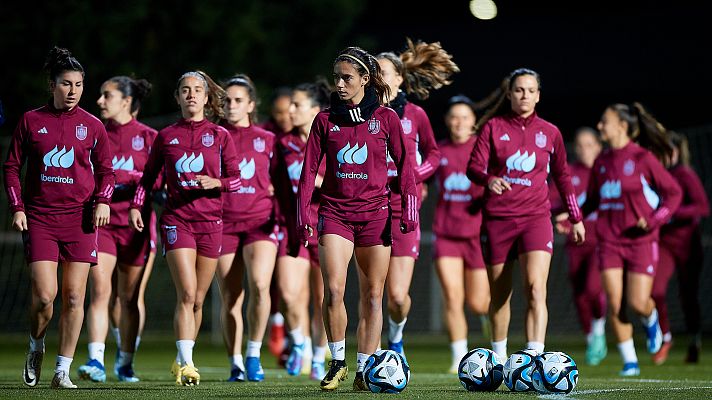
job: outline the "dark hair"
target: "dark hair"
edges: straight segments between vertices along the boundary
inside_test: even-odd
[[[542,86],[541,83],[541,78],[539,74],[532,69],[524,68],[518,68],[511,72],[508,78],[508,90],[512,90],[513,85],[517,78],[521,76],[528,75],[532,75],[536,80],[540,91]]]
[[[77,59],[72,56],[71,52],[67,49],[54,46],[48,53],[44,66],[45,71],[48,73],[48,77],[50,81],[55,82],[62,73],[66,71],[75,71],[80,72],[84,77],[84,69]]]
[[[293,89],[290,87],[286,86],[283,86],[276,88],[272,93],[269,99],[270,99],[270,105],[274,105],[273,104],[278,98],[283,97],[287,97],[291,98],[292,93]]]
[[[299,91],[304,92],[310,100],[313,107],[318,107],[322,110],[330,105],[330,96],[332,89],[327,80],[322,77],[318,77],[313,83],[303,83],[296,86],[293,90],[293,92]]]
[[[205,107],[204,112],[206,117],[214,122],[215,122],[224,117],[224,111],[223,107],[226,94],[224,90],[204,72],[199,70],[184,73],[178,80],[175,93],[177,95],[183,80],[188,77],[194,77],[202,80],[204,88],[206,91],[208,98],[208,102]]]
[[[386,82],[383,80],[380,67],[375,57],[359,47],[348,47],[342,50],[334,61],[334,65],[339,62],[347,62],[353,65],[354,67],[361,76],[370,75],[370,79],[367,85],[373,86],[380,103],[383,104],[390,99],[390,89]]]
[[[575,130],[574,136],[575,140],[577,140],[579,136],[586,134],[591,134],[598,143],[601,144],[601,140],[599,132],[595,129],[591,127],[587,126],[581,126]]]
[[[397,72],[404,78],[405,90],[408,94],[413,94],[420,100],[428,99],[430,91],[452,83],[449,76],[460,71],[458,66],[452,60],[452,56],[443,49],[439,42],[427,43],[420,41],[414,44],[411,39],[407,38],[406,48],[399,56],[392,52],[384,52],[377,55],[376,59],[386,59],[394,65]]]
[[[122,94],[124,99],[125,98],[130,96],[132,99],[130,108],[130,112],[133,113],[139,110],[142,100],[151,92],[152,86],[146,79],[136,79],[126,76],[116,76],[107,80],[107,82],[111,82],[116,84],[118,89]]]
[[[259,100],[257,96],[256,87],[253,81],[247,75],[243,74],[237,74],[225,81],[222,87],[226,90],[232,86],[238,86],[242,87],[246,89],[250,100],[255,103],[255,107],[252,112],[248,114],[249,121],[253,124],[257,122],[257,108]]]
[[[668,138],[667,131],[663,125],[659,122],[638,102],[634,102],[632,105],[622,104],[612,104],[608,108],[616,113],[621,120],[626,122],[627,126],[627,133],[630,138],[635,141],[641,146],[652,152],[659,161],[665,165],[669,165],[673,152],[673,148]]]
[[[472,111],[476,118],[477,114],[475,107],[475,102],[465,95],[459,94],[450,98],[447,103],[447,112],[449,112],[451,108],[455,105],[462,104],[468,106]]]
[[[687,137],[683,135],[673,131],[668,131],[668,135],[670,142],[673,147],[677,149],[678,153],[678,163],[686,166],[690,166],[691,162],[691,158],[689,149],[689,145]]]

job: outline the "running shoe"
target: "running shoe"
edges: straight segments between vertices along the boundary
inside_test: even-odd
[[[261,364],[259,357],[247,357],[245,360],[246,373],[248,381],[255,382],[260,382],[264,380],[264,371]]]
[[[118,380],[121,382],[128,382],[133,383],[141,381],[137,376],[136,378],[133,368],[131,364],[119,367],[117,373]]]
[[[665,341],[661,346],[658,352],[652,356],[652,360],[655,365],[661,365],[667,360],[670,350],[672,346],[672,341]]]
[[[341,382],[348,378],[348,368],[344,360],[331,360],[329,363],[329,369],[322,381],[320,382],[320,386],[322,390],[327,391],[332,391],[338,388]]]
[[[640,375],[640,371],[639,364],[636,362],[629,362],[631,363],[626,363],[623,365],[623,369],[619,372],[619,375],[625,377],[639,376]]]
[[[288,358],[286,365],[286,369],[288,374],[294,376],[299,375],[301,371],[302,367],[302,361],[304,349],[304,342],[300,345],[293,345],[292,350]]]
[[[607,347],[605,335],[594,335],[591,342],[587,346],[585,358],[588,365],[596,366],[600,364],[603,359],[607,356]]]
[[[361,372],[357,372],[353,382],[353,390],[356,391],[365,391],[369,392],[370,390],[366,384],[363,378],[363,373]]]
[[[41,351],[29,351],[26,355],[26,360],[23,372],[23,381],[25,385],[32,387],[36,386],[39,381],[44,353]]]
[[[231,369],[230,376],[228,379],[228,382],[244,382],[246,378],[245,377],[245,373],[241,368],[237,367]]]
[[[87,363],[83,365],[78,368],[78,374],[81,379],[85,380],[89,380],[93,382],[106,382],[106,374],[105,367],[98,360],[94,359],[90,359]]]
[[[56,389],[75,389],[78,387],[74,384],[73,384],[69,377],[69,374],[65,371],[58,371],[54,376],[51,382],[51,388]]]
[[[310,379],[319,381],[324,378],[326,374],[325,367],[325,363],[323,362],[312,362],[311,364]]]
[[[192,365],[187,364],[180,368],[181,382],[179,383],[183,386],[192,386],[199,385],[200,381],[200,375],[197,368]]]

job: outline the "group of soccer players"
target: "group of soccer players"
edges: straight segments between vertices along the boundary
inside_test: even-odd
[[[143,296],[155,254],[158,225],[163,250],[176,290],[174,325],[177,354],[171,370],[178,385],[197,385],[201,378],[192,357],[202,318],[202,304],[215,275],[221,293],[223,335],[230,366],[229,381],[262,381],[261,348],[272,306],[269,286],[277,286],[288,332],[284,364],[290,376],[306,372],[326,390],[334,390],[347,378],[345,286],[349,262],[355,255],[359,284],[356,373],[353,390],[368,390],[363,380],[364,361],[381,346],[384,289],[388,305],[388,348],[405,356],[403,332],[411,306],[409,290],[420,245],[419,209],[432,176],[438,199],[433,225],[435,266],[442,285],[454,368],[468,349],[465,304],[486,321],[493,351],[506,359],[514,260],[520,263],[526,301],[526,348],[543,353],[547,326],[547,286],[555,229],[566,236],[575,301],[588,343],[586,361],[595,365],[606,355],[605,309],[624,363],[621,375],[640,374],[626,307],[640,316],[655,362],[663,363],[672,344],[664,296],[672,272],[677,268],[692,338],[687,361],[697,362],[700,345],[697,282],[702,264],[699,219],[709,214],[707,197],[689,163],[684,137],[665,130],[640,104],[613,104],[605,109],[597,128],[576,132],[577,163],[568,165],[563,139],[557,127],[536,114],[542,82],[536,71],[520,68],[508,75],[492,108],[477,120],[478,105],[464,95],[450,99],[445,119],[449,137],[437,144],[426,112],[407,98],[426,99],[430,91],[448,84],[458,68],[438,43],[408,42],[404,52],[373,55],[355,46],[340,51],[333,64],[333,91],[326,82],[299,84],[289,94],[289,128],[268,130],[256,125],[257,92],[247,75],[235,75],[220,86],[202,71],[188,71],[178,79],[175,95],[182,117],[159,133],[136,120],[142,101],[151,89],[148,81],[119,76],[104,81],[98,102],[103,123],[78,106],[83,90],[84,68],[68,50],[54,47],[45,62],[52,96],[47,105],[25,113],[14,133],[4,170],[14,229],[21,230],[32,280],[31,331],[23,378],[28,387],[38,384],[44,352],[44,339],[58,289],[57,268],[62,263],[62,309],[59,328],[59,351],[51,387],[74,388],[69,372],[84,317],[84,299],[88,278],[93,282],[88,317],[89,361],[78,369],[80,378],[105,382],[104,343],[111,323],[119,347],[113,371],[120,381],[137,382],[133,362],[145,320]],[[244,285],[248,288],[246,354],[242,355]],[[158,224],[151,204],[156,200],[164,207]],[[24,164],[27,168],[24,189],[19,178]]]

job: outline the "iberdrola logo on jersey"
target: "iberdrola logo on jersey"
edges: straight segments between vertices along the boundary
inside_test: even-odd
[[[361,148],[357,142],[353,147],[350,142],[337,152],[336,158],[340,168],[343,164],[356,165],[361,165],[365,163],[368,157],[368,150],[367,145],[365,142]],[[359,179],[368,180],[368,174],[360,172],[346,172],[336,171],[336,177],[342,179]]]
[[[186,152],[175,162],[175,167],[179,180],[182,173],[197,173],[203,170],[204,165],[204,161],[202,153],[197,156],[193,153],[188,157]],[[198,187],[199,185],[198,181],[193,179],[194,180],[180,180],[179,184],[184,187]]]
[[[43,156],[43,162],[45,166],[45,172],[51,167],[65,169],[71,168],[75,160],[75,154],[73,146],[68,151],[64,145],[60,150],[57,145]],[[49,182],[69,184],[73,184],[73,178],[70,177],[54,176],[45,175],[43,172],[40,177],[43,182]]]

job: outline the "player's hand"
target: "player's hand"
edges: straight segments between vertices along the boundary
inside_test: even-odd
[[[568,217],[569,217],[568,213],[564,212],[556,215],[555,220],[555,226],[557,233],[567,235],[571,232],[571,226],[568,222]]]
[[[496,194],[501,195],[504,191],[511,190],[511,185],[502,178],[500,177],[493,177],[488,183],[488,189]]]
[[[572,233],[574,242],[579,245],[583,244],[585,241],[585,235],[586,233],[585,228],[583,222],[580,221],[572,225]]]
[[[98,203],[95,208],[94,213],[94,218],[93,222],[95,227],[100,227],[104,226],[108,224],[110,220],[110,208],[108,204]]]
[[[12,223],[12,227],[16,230],[21,232],[23,231],[27,231],[28,229],[26,214],[22,211],[18,211],[13,214]]]
[[[142,220],[142,216],[140,211],[137,209],[130,209],[129,214],[129,225],[134,229],[139,232],[142,232],[144,228],[144,224]]]
[[[218,179],[210,177],[206,175],[196,175],[196,178],[201,188],[207,190],[218,188],[222,187],[222,182]]]
[[[275,192],[275,190],[273,184],[270,183],[269,187],[268,185],[268,190],[269,196],[274,196]]]
[[[418,223],[415,221],[401,219],[400,224],[400,229],[402,233],[406,234],[414,231],[417,229]]]
[[[649,230],[649,226],[646,219],[642,217],[638,220],[636,226],[646,232]]]

